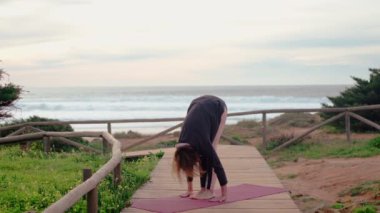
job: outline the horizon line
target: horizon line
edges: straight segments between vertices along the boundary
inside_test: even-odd
[[[290,86],[352,86],[355,84],[268,84],[266,85],[142,85],[138,86],[138,85],[131,86],[125,85],[127,86],[108,86],[104,85],[84,86],[79,86],[81,85],[75,86],[23,86],[21,87],[36,88],[92,88],[96,87],[101,88],[154,88],[158,87],[165,88],[180,88],[191,87],[195,88],[206,87],[219,87],[217,88],[224,87],[268,87],[285,86],[283,87]]]

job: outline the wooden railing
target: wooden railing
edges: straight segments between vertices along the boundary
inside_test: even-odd
[[[174,130],[182,126],[182,122],[185,118],[164,118],[160,119],[133,119],[111,120],[95,120],[73,121],[60,121],[32,122],[8,126],[0,127],[0,132],[6,130],[17,129],[10,134],[0,138],[0,144],[8,144],[34,140],[43,139],[45,151],[50,151],[50,139],[53,138],[57,139],[61,142],[82,148],[88,151],[101,152],[101,151],[85,146],[67,138],[68,137],[99,137],[103,138],[103,151],[109,147],[108,145],[112,145],[112,158],[95,173],[84,182],[76,187],[59,200],[47,208],[44,212],[62,212],[68,209],[86,194],[89,200],[88,211],[93,212],[97,212],[97,197],[93,190],[96,190],[96,186],[109,174],[113,171],[116,184],[121,181],[120,169],[122,157],[122,148],[120,142],[112,136],[112,123],[130,123],[165,122],[181,121],[181,123],[164,130],[156,134],[132,144],[127,144],[123,149],[129,149],[133,147],[144,143]],[[380,105],[369,105],[369,106],[337,108],[293,109],[283,109],[259,110],[231,113],[228,114],[229,117],[247,115],[262,114],[262,140],[264,145],[267,145],[267,114],[274,113],[291,113],[314,112],[334,112],[340,113],[318,124],[296,137],[284,143],[273,150],[276,151],[297,142],[317,129],[327,124],[344,117],[345,119],[347,141],[351,141],[350,117],[352,117],[379,130],[380,130],[380,125],[373,122],[355,113],[356,111],[373,110],[380,110]],[[66,125],[68,124],[107,124],[107,132],[46,132],[34,126],[55,125]],[[222,138],[236,144],[237,141],[223,134]],[[35,133],[22,134],[31,131]]]
[[[25,135],[8,136],[4,138],[0,138],[0,144],[20,143],[24,141],[37,140],[43,139],[44,143],[49,138],[84,137],[101,137],[112,147],[111,154],[112,152],[111,159],[92,175],[89,170],[84,170],[84,175],[85,181],[70,191],[60,199],[48,207],[44,212],[51,213],[63,212],[71,207],[85,195],[87,195],[87,207],[88,212],[98,212],[97,188],[98,184],[108,175],[113,172],[114,183],[119,184],[121,180],[121,169],[122,155],[120,142],[113,137],[110,133],[106,132],[48,132],[40,131],[42,132],[23,134]]]
[[[351,142],[351,135],[350,118],[352,117],[361,121],[379,130],[380,130],[379,125],[361,116],[353,113],[357,111],[374,110],[380,110],[380,105],[368,105],[366,106],[339,108],[332,108],[286,109],[280,109],[258,110],[230,113],[228,115],[229,117],[236,116],[242,116],[258,114],[262,114],[262,140],[264,145],[267,145],[267,131],[268,125],[267,118],[267,114],[276,113],[294,113],[317,112],[321,112],[340,113],[330,118],[315,126],[296,137],[292,139],[273,150],[276,151],[292,144],[298,141],[324,125],[331,123],[345,116],[346,134],[347,140]],[[112,124],[119,123],[141,123],[164,122],[169,122],[182,121],[180,123],[150,137],[132,144],[128,144],[122,149],[128,149],[144,143],[174,130],[182,126],[183,118],[177,117],[175,118],[143,119],[131,119],[109,120],[84,120],[62,121],[31,122],[9,126],[0,127],[0,136],[2,131],[20,128],[8,136],[22,134],[23,131],[33,129],[35,130],[34,126],[55,125],[80,124],[106,124],[108,133],[112,133]],[[233,143],[237,143],[238,142],[225,135],[223,135],[223,139],[227,140]],[[0,145],[2,144],[2,140],[0,138]],[[73,143],[71,144],[78,145]]]
[[[345,117],[347,141],[351,141],[350,117],[357,119],[379,130],[379,125],[352,112],[370,110],[380,110],[380,105],[369,105],[367,106],[340,108],[329,108],[295,109],[280,109],[260,110],[256,110],[243,112],[229,113],[228,117],[250,115],[258,114],[262,114],[262,140],[264,144],[267,144],[267,129],[268,125],[267,120],[267,114],[274,113],[294,113],[317,112],[334,112],[341,113],[313,127],[297,137],[285,143],[276,149],[280,149],[289,145],[301,139],[317,129],[340,118]],[[78,124],[106,124],[108,133],[112,133],[112,123],[140,123],[163,122],[183,121],[185,118],[176,118],[145,119],[131,119],[109,120],[85,120],[61,121],[31,122],[9,126],[0,127],[0,132],[6,130],[20,128],[20,129],[10,134],[9,136],[20,134],[25,130],[31,129],[34,126],[55,125]],[[163,135],[180,127],[181,127],[182,123],[180,123],[148,138],[133,144],[128,145],[123,149],[131,148]],[[234,140],[224,135],[223,138],[234,142]],[[2,144],[1,139],[0,144]]]

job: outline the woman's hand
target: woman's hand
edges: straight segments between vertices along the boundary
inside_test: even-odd
[[[188,191],[184,193],[178,196],[182,197],[180,198],[192,197],[193,193],[193,191]]]

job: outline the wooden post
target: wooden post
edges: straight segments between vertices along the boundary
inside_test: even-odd
[[[90,213],[97,213],[98,211],[98,196],[97,189],[96,187],[90,191],[86,194],[87,204],[87,212]],[[91,169],[83,169],[83,182],[84,182],[92,176],[92,172]]]
[[[106,139],[102,138],[102,142],[103,154],[104,154],[108,153],[109,149],[109,145]]]
[[[51,148],[50,143],[49,136],[44,136],[43,139],[44,147],[44,151],[45,153],[49,153]]]
[[[264,113],[266,112],[262,113],[262,135],[263,143],[264,147],[267,147],[267,137],[266,139],[267,133],[267,124],[266,113]]]
[[[121,166],[122,160],[115,168],[113,172],[113,182],[115,186],[119,185],[121,182]]]
[[[351,136],[351,131],[350,120],[350,116],[349,111],[346,111],[345,114],[345,125],[346,133],[347,141],[350,143],[352,143]]]
[[[108,133],[112,134],[112,130],[111,123],[107,123],[107,127]]]
[[[26,126],[10,134],[11,135],[27,134],[28,132],[28,126]],[[27,151],[27,142],[21,142],[20,145],[20,149],[23,151]]]
[[[31,146],[32,142],[33,141],[27,141],[26,144],[26,150],[29,150]],[[26,132],[26,134],[31,132],[31,130],[30,126],[26,126],[25,128],[26,128],[25,134]]]

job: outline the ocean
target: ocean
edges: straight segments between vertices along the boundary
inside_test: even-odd
[[[322,103],[330,103],[327,96],[336,96],[348,86],[346,85],[306,85],[304,86],[218,86],[196,87],[95,87],[61,88],[27,88],[21,99],[16,104],[18,109],[14,111],[14,118],[26,118],[34,115],[62,120],[128,119],[135,118],[152,118],[185,117],[187,108],[192,99],[205,94],[215,95],[224,99],[227,104],[229,112],[237,112],[264,109],[291,108],[320,108]],[[133,130],[144,133],[153,133],[175,125],[177,122],[167,122],[165,123],[151,123],[113,124],[113,132]],[[106,130],[106,125],[90,125],[73,125],[75,130]],[[247,116],[231,117],[226,122],[232,124],[245,119],[261,119],[261,115],[251,115]],[[273,118],[277,114],[269,114],[267,118]]]

